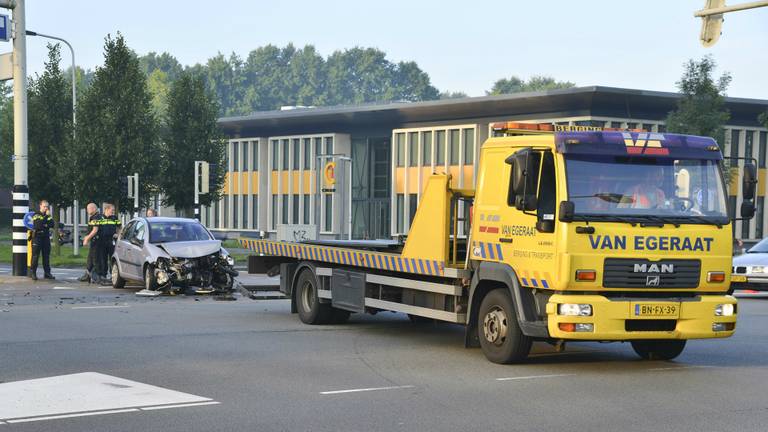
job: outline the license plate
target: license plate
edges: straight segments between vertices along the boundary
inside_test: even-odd
[[[746,282],[747,280],[746,276],[740,275],[732,275],[731,278],[731,282]]]
[[[634,315],[642,317],[677,317],[679,314],[679,305],[677,304],[664,303],[660,304],[641,303],[639,304],[634,304]]]

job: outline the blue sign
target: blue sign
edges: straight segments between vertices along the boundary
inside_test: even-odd
[[[8,42],[11,37],[11,22],[8,15],[0,15],[0,41]]]
[[[30,211],[24,215],[23,222],[25,226],[26,227],[30,230],[34,229],[32,218],[35,212]]]

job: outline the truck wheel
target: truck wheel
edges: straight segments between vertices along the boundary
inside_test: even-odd
[[[118,289],[125,288],[126,280],[120,276],[119,271],[119,266],[116,260],[112,260],[112,265],[111,271],[112,285],[113,287]]]
[[[527,356],[532,346],[532,339],[523,334],[518,323],[515,309],[509,291],[503,287],[490,291],[483,299],[479,309],[477,325],[481,347],[487,359],[492,362],[504,364],[523,361]]]
[[[303,323],[312,325],[329,323],[333,317],[333,310],[329,304],[320,303],[317,288],[317,282],[312,271],[305,269],[300,274],[297,280],[297,284],[295,288],[296,302],[299,318]]]
[[[675,358],[681,354],[686,344],[686,340],[640,340],[631,342],[632,347],[637,354],[642,358],[648,360],[670,360]]]

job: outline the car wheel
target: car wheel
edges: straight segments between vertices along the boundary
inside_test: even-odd
[[[517,316],[509,290],[505,288],[499,288],[491,291],[483,298],[479,309],[477,325],[481,348],[487,359],[492,362],[504,364],[523,361],[531,350],[532,339],[523,334],[518,323]]]
[[[158,288],[154,272],[154,267],[151,265],[146,265],[144,273],[144,288],[147,290],[155,290]]]
[[[631,344],[634,351],[642,358],[646,360],[672,360],[681,354],[684,349],[686,344],[686,340],[639,340],[637,341],[632,341]]]
[[[113,260],[112,263],[111,274],[112,286],[118,289],[125,288],[126,280],[120,276],[119,271],[119,266],[117,260]]]

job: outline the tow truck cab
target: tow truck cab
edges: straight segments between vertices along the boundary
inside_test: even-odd
[[[732,232],[728,215],[722,153],[713,138],[641,131],[608,130],[511,123],[494,124],[495,135],[482,146],[474,203],[469,252],[470,264],[481,275],[474,278],[473,285],[483,284],[482,268],[490,265],[507,271],[531,304],[516,311],[546,327],[546,337],[557,340],[630,341],[642,357],[671,358],[680,353],[687,339],[729,337],[735,332],[737,299],[727,294],[730,285]],[[755,184],[754,165],[745,164],[742,217],[752,217]],[[477,323],[479,340],[493,334],[494,316],[483,317],[480,310]],[[522,333],[538,333],[526,330],[521,318]]]

